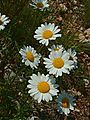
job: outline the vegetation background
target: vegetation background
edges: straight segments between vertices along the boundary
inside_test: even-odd
[[[65,75],[61,77],[63,78],[58,78],[57,81],[60,86],[59,90],[67,90],[72,92],[76,97],[77,107],[75,111],[71,112],[71,113],[67,118],[67,120],[89,120],[90,113],[89,112],[89,104],[90,86],[88,82],[90,75],[90,62],[89,64],[90,58],[89,59],[90,53],[90,36],[86,37],[84,31],[90,28],[90,0],[49,0],[50,8],[47,10],[43,11],[35,10],[28,4],[32,1],[28,0],[0,0],[0,12],[10,17],[11,21],[6,27],[4,31],[0,31],[0,54],[1,56],[0,65],[1,63],[0,70],[0,120],[27,120],[28,117],[35,116],[39,120],[65,120],[65,116],[58,113],[56,105],[55,100],[49,103],[45,103],[45,102],[39,104],[31,98],[27,92],[27,81],[30,77],[33,72],[37,73],[38,71],[46,73],[46,69],[43,69],[43,64],[40,64],[39,68],[37,70],[33,71],[28,67],[21,63],[21,56],[19,55],[19,51],[23,46],[24,45],[30,45],[36,49],[39,52],[44,55],[48,55],[47,47],[43,46],[36,41],[33,37],[34,36],[34,32],[38,26],[46,21],[49,22],[53,22],[61,28],[61,32],[63,36],[62,38],[58,38],[53,44],[62,44],[66,49],[70,48],[74,48],[77,52],[78,60],[78,69],[72,71],[70,75],[69,76]],[[60,9],[60,5],[61,3],[65,5],[67,7],[67,11],[64,11]],[[83,41],[80,37],[80,33],[81,35],[82,33],[85,38]],[[88,38],[88,42],[84,41]],[[50,43],[50,45],[48,47],[52,45]],[[42,60],[41,63],[43,62]]]

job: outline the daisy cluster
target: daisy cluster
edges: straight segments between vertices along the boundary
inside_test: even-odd
[[[65,49],[62,45],[53,45],[49,48],[48,49],[48,45],[57,39],[57,38],[62,36],[60,32],[59,26],[57,26],[53,23],[43,23],[45,24],[41,24],[35,31],[35,35],[32,37],[34,38],[41,44],[46,46],[47,47],[47,51],[49,51],[49,53],[48,57],[44,57],[39,53],[31,46],[24,46],[24,47],[20,49],[19,53],[21,54],[22,58],[22,62],[25,63],[26,66],[30,66],[31,69],[38,69],[39,63],[40,65],[40,61],[41,57],[43,59],[43,63],[48,72],[47,75],[43,74],[42,75],[39,71],[37,74],[34,74],[34,72],[28,81],[29,85],[28,83],[27,88],[29,89],[28,93],[31,94],[29,95],[39,102],[44,101],[48,102],[53,100],[53,96],[58,96],[57,103],[58,110],[62,113],[64,112],[67,116],[70,112],[70,108],[72,110],[74,110],[75,100],[72,95],[69,94],[64,91],[61,92],[61,94],[59,94],[58,86],[56,83],[56,79],[54,79],[60,77],[64,74],[70,74],[70,71],[76,68],[77,68],[77,58],[75,50],[70,49],[66,50]],[[34,7],[36,9],[38,9],[42,11],[46,8],[49,7],[48,1],[46,0],[32,0],[32,3],[29,4]],[[0,30],[4,30],[6,24],[10,22],[9,18],[5,15],[1,15],[1,12],[0,15]]]
[[[58,87],[59,85],[56,84],[55,76],[57,78],[63,75],[63,73],[70,74],[70,72],[71,70],[76,68],[77,66],[77,58],[75,50],[72,50],[71,48],[66,51],[64,47],[63,46],[58,44],[59,45],[53,45],[49,48],[47,47],[49,43],[53,40],[56,40],[57,37],[61,37],[60,30],[54,23],[48,23],[50,24],[44,23],[46,24],[41,24],[41,27],[38,27],[35,32],[34,38],[40,42],[38,43],[40,43],[46,46],[47,48],[47,52],[48,50],[49,52],[48,58],[44,57],[39,53],[37,53],[35,49],[33,47],[29,46],[24,46],[23,50],[22,47],[19,52],[22,56],[22,62],[26,63],[24,64],[31,67],[31,69],[38,69],[38,68],[40,61],[41,57],[43,60],[43,64],[44,64],[46,69],[49,74],[46,75],[39,72],[36,74],[33,73],[30,80],[28,80],[29,85],[28,83],[27,87],[29,90],[28,92],[30,95],[32,97],[40,103],[41,101],[45,101],[48,102],[53,100],[53,96],[57,96],[59,97],[58,98],[57,103],[58,109],[61,113],[64,112],[67,116],[70,112],[70,108],[72,110],[74,110],[74,105],[75,99],[70,95],[64,91],[62,91],[62,92],[59,96],[58,95],[59,92]]]
[[[70,71],[73,69],[77,68],[77,58],[75,50],[72,50],[71,48],[66,51],[62,45],[52,45],[51,48],[48,48],[49,52],[50,50],[50,55],[49,53],[48,58],[44,57],[44,59],[40,53],[36,53],[36,51],[33,47],[29,46],[26,47],[25,45],[23,49],[21,48],[19,52],[22,56],[22,62],[24,62],[26,66],[30,66],[32,69],[37,68],[40,62],[40,60],[42,57],[44,61],[43,64],[45,64],[45,67],[49,73],[50,74],[55,76],[56,77],[62,76],[64,74],[62,73],[70,74]]]

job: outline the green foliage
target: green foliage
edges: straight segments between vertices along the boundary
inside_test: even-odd
[[[85,28],[89,28],[90,26],[90,0],[84,0],[85,8],[85,18],[84,25],[87,27]]]

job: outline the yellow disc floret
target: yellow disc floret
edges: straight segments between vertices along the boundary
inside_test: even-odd
[[[39,2],[35,5],[39,8],[43,8],[43,6],[44,6],[42,2]]]
[[[56,68],[62,68],[64,65],[64,60],[63,62],[62,58],[55,58],[53,61],[53,66]]]
[[[50,30],[45,30],[43,33],[43,37],[44,39],[48,39],[52,37],[53,36],[53,32]]]
[[[54,48],[54,51],[59,51],[61,49],[57,48]]]
[[[48,83],[46,82],[39,82],[38,86],[38,90],[42,93],[47,93],[50,89],[50,87]]]
[[[62,107],[67,108],[69,108],[69,100],[66,98],[65,97],[62,101]]]
[[[29,61],[33,62],[34,61],[34,57],[32,53],[32,51],[31,53],[30,51],[26,53],[26,57]]]

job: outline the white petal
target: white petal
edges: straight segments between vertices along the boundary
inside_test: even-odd
[[[70,109],[73,110],[74,110],[74,108],[70,103]]]
[[[64,115],[68,115],[70,112],[71,111],[67,108],[62,108],[62,111],[66,114]]]
[[[42,93],[41,93],[38,99],[38,103],[40,103],[42,99],[43,95],[42,97]]]
[[[57,95],[58,90],[54,89],[52,91],[52,88],[49,92],[53,95]]]

